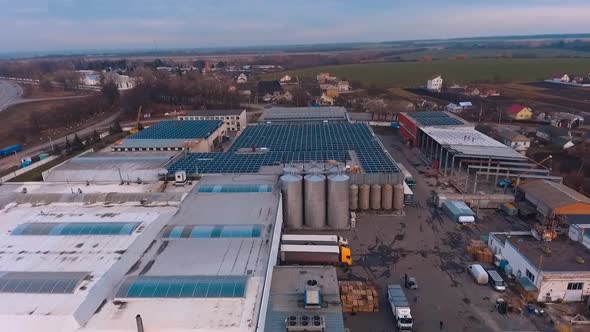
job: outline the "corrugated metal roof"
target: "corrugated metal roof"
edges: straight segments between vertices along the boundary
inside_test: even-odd
[[[527,157],[521,154],[509,147],[505,146],[498,146],[494,147],[490,146],[477,146],[455,145],[451,145],[450,148],[454,150],[460,154],[467,155],[472,157],[497,158],[512,159],[523,160],[527,160]]]
[[[552,210],[561,207],[580,202],[590,204],[590,199],[582,194],[562,184],[545,180],[538,180],[526,183],[519,186],[519,189],[526,193],[527,198],[533,198],[533,199],[541,202]]]

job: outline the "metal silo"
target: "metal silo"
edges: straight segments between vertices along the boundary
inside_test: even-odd
[[[290,229],[300,229],[303,225],[303,179],[300,175],[292,174],[286,174],[280,177],[281,183],[283,202],[283,216],[285,219],[286,228]]]
[[[377,184],[373,184],[370,189],[370,206],[372,210],[380,210],[381,208],[381,186]]]
[[[293,165],[289,165],[283,168],[283,174],[299,174],[301,173],[301,169]]]
[[[368,210],[370,206],[370,186],[366,184],[364,184],[359,187],[359,199],[358,206],[360,210]]]
[[[325,184],[326,180],[325,176],[318,174],[309,174],[304,177],[304,205],[305,225],[311,228],[318,229],[326,227],[326,186]]]
[[[327,188],[327,224],[332,229],[344,229],[348,227],[349,223],[348,217],[349,213],[349,187],[350,177],[344,174],[333,174],[328,177]]]
[[[395,184],[394,189],[393,208],[396,210],[400,210],[403,208],[404,202],[404,188],[403,184]]]
[[[382,190],[381,205],[384,210],[391,210],[393,205],[393,186],[390,184],[385,184],[382,188]]]
[[[349,208],[354,211],[358,209],[359,199],[359,188],[356,184],[351,184],[349,190]]]

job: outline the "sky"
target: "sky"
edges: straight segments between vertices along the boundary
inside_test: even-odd
[[[0,0],[0,52],[76,50],[93,49],[199,48],[204,47],[247,46],[404,40],[509,35],[590,33],[590,5],[587,0],[380,0],[137,0]]]

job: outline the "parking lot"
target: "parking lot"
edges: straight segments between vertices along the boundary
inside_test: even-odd
[[[467,271],[467,266],[473,263],[465,248],[469,239],[477,239],[491,231],[522,230],[522,226],[510,222],[493,211],[480,211],[481,222],[474,226],[460,227],[445,216],[440,215],[427,201],[431,190],[436,189],[432,180],[426,178],[412,165],[417,160],[412,150],[403,146],[397,136],[382,134],[381,139],[396,161],[400,161],[414,174],[418,184],[414,191],[417,205],[405,208],[405,216],[391,216],[372,214],[359,214],[355,230],[340,233],[348,238],[353,254],[353,266],[347,271],[339,271],[340,280],[367,280],[375,282],[379,289],[380,299],[380,309],[379,313],[345,314],[345,325],[352,331],[395,331],[393,316],[386,297],[386,285],[392,283],[401,283],[405,273],[418,279],[419,290],[405,290],[411,306],[415,331],[439,331],[439,321],[443,322],[445,331],[552,331],[547,319],[525,314],[513,314],[501,315],[494,308],[497,297],[517,296],[509,291],[503,294],[497,292],[487,285],[477,285]],[[419,165],[422,174],[428,174],[428,170]]]

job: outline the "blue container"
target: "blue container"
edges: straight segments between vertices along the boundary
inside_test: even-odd
[[[391,128],[398,129],[399,129],[399,122],[396,121],[391,123]]]
[[[17,144],[5,148],[1,150],[0,151],[0,157],[5,157],[10,155],[16,152],[22,151],[23,148],[21,144]]]

